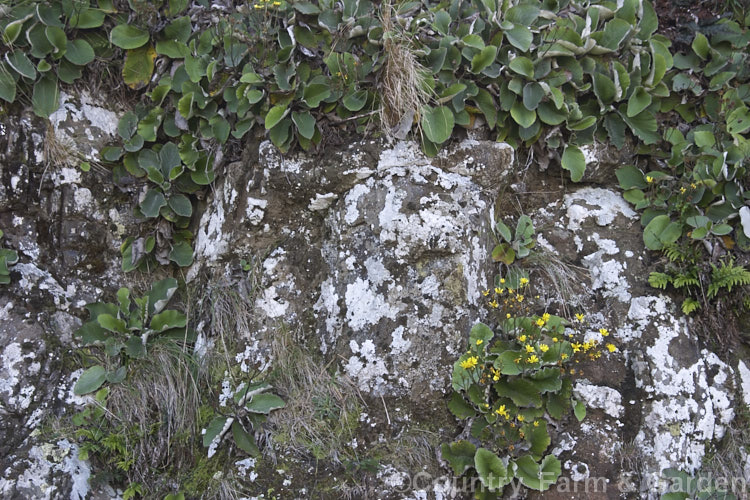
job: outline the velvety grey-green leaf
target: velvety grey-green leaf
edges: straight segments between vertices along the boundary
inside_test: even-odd
[[[446,141],[451,135],[455,124],[455,120],[452,111],[448,108],[443,106],[432,108],[425,108],[427,111],[423,113],[421,123],[422,129],[429,140],[433,143],[440,144]]]
[[[22,76],[33,80],[36,76],[36,69],[34,65],[31,61],[21,49],[18,49],[12,52],[6,52],[5,57],[6,61],[11,68],[17,73]]]
[[[250,411],[256,413],[267,414],[276,409],[282,408],[285,406],[285,402],[280,397],[273,394],[267,394],[257,394],[253,396],[250,402],[246,403],[246,408]]]
[[[155,189],[150,189],[146,194],[143,201],[139,204],[142,214],[149,218],[157,217],[161,208],[167,205],[167,202],[162,192]]]
[[[532,61],[528,58],[523,56],[519,56],[512,59],[508,65],[510,69],[530,79],[533,79],[534,73],[534,67]]]
[[[510,112],[511,116],[516,123],[520,126],[526,128],[530,127],[536,119],[536,111],[527,109],[521,101],[516,101],[512,106]]]
[[[34,85],[32,97],[32,107],[35,114],[40,117],[47,118],[59,108],[59,90],[56,77],[48,73],[37,81]]]
[[[0,63],[0,98],[10,103],[14,101],[16,96],[16,83],[12,76],[10,75],[9,70],[4,63]]]
[[[88,42],[82,39],[76,39],[69,43],[64,57],[73,64],[83,66],[94,60],[95,56],[94,50]]]
[[[153,316],[149,327],[156,332],[161,332],[168,329],[175,328],[182,328],[186,326],[187,319],[184,313],[174,310],[165,310]]]
[[[176,279],[172,278],[167,278],[153,284],[149,293],[148,294],[148,311],[149,315],[156,314],[162,310],[176,291],[178,287],[178,283]]]
[[[251,456],[256,457],[260,455],[260,451],[251,434],[244,430],[241,424],[235,420],[232,424],[231,428],[233,437],[236,445]]]
[[[209,447],[214,440],[219,436],[225,425],[227,421],[227,417],[218,416],[213,418],[209,423],[203,435],[203,447]]]
[[[181,267],[187,267],[192,265],[194,252],[192,247],[186,242],[182,241],[174,244],[172,249],[169,254],[169,259]]]
[[[569,171],[571,174],[571,179],[575,182],[580,182],[586,167],[585,157],[582,151],[576,145],[568,145],[565,149],[562,156],[561,163],[562,168]]]
[[[292,120],[301,136],[307,139],[312,139],[315,133],[315,120],[309,111],[301,113],[295,112],[292,113]]]
[[[482,484],[491,491],[499,491],[513,479],[512,474],[509,474],[506,466],[502,460],[493,452],[484,448],[478,448],[474,458],[474,464]]]
[[[120,24],[115,26],[110,33],[110,40],[112,44],[124,49],[135,49],[141,47],[147,43],[150,37],[148,32],[128,24]]]
[[[189,199],[185,195],[181,194],[178,194],[170,196],[168,203],[170,207],[178,215],[184,217],[190,217],[192,214],[192,205]]]
[[[103,366],[97,365],[92,367],[91,367],[84,371],[79,378],[74,387],[74,394],[81,395],[87,394],[96,390],[105,382],[107,373],[106,369]]]

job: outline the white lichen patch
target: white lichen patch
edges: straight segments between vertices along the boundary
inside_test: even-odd
[[[743,400],[746,406],[750,406],[750,371],[744,361],[740,360],[738,363],[738,372],[739,374]]]
[[[261,310],[270,318],[278,318],[284,316],[287,311],[289,304],[279,297],[275,286],[270,286],[263,290],[263,295],[256,300],[255,305]]]
[[[16,411],[20,411],[28,409],[31,403],[36,388],[32,385],[22,385],[23,381],[39,372],[40,366],[38,362],[28,362],[35,359],[37,355],[33,351],[24,353],[21,344],[17,342],[12,342],[4,348],[0,358],[0,398],[6,402],[6,406]]]
[[[313,211],[323,211],[328,209],[332,205],[334,201],[338,199],[338,195],[334,193],[330,193],[322,194],[316,193],[315,198],[310,200],[310,202],[308,206],[308,210]]]
[[[384,359],[376,354],[376,348],[372,340],[368,339],[362,343],[361,347],[355,340],[351,340],[349,346],[353,354],[349,359],[344,368],[347,375],[351,378],[356,381],[360,390],[374,393],[375,394],[381,394],[385,385],[385,381],[384,377],[388,374]]]
[[[248,222],[253,225],[258,225],[262,222],[268,202],[267,200],[248,197],[247,200],[247,205],[245,214]]]
[[[578,381],[574,387],[574,394],[586,403],[587,407],[601,409],[607,414],[614,418],[621,418],[624,413],[624,409],[622,405],[622,396],[618,391],[610,387],[594,385],[583,381]]]
[[[231,199],[233,190],[229,183],[225,183],[224,188],[217,190],[214,200],[203,214],[200,221],[198,233],[195,242],[195,252],[196,262],[188,275],[188,281],[196,274],[200,266],[200,259],[211,262],[216,260],[227,251],[229,239],[232,234],[224,231],[225,217],[225,209],[224,211],[225,200]]]
[[[383,318],[395,319],[399,310],[390,303],[385,296],[377,292],[369,281],[357,278],[354,283],[347,285],[345,296],[346,309],[346,319],[349,326],[355,330],[360,330],[369,325],[375,325]]]
[[[67,310],[70,306],[70,300],[76,293],[77,289],[76,285],[72,284],[68,285],[65,289],[54,279],[50,273],[39,268],[32,264],[23,263],[19,263],[14,266],[14,270],[22,274],[18,284],[24,291],[30,292],[34,289],[39,290],[43,290],[51,295],[56,306],[61,310]]]
[[[731,405],[733,394],[731,369],[714,354],[704,349],[699,351],[692,346],[694,342],[684,317],[675,317],[669,312],[668,299],[644,297],[633,301],[629,316],[644,323],[649,323],[657,335],[653,342],[644,350],[628,353],[632,359],[636,385],[648,396],[643,405],[643,424],[636,438],[636,444],[643,447],[645,456],[649,457],[649,471],[652,476],[643,480],[652,480],[662,469],[678,465],[691,473],[700,467],[707,443],[721,438],[734,415]],[[638,325],[635,330],[646,327]]]
[[[636,218],[636,214],[625,200],[616,192],[600,188],[585,187],[565,196],[563,202],[569,220],[567,228],[574,231],[580,229],[586,219],[593,218],[598,226],[605,226],[611,224],[617,215],[622,215],[630,219]]]

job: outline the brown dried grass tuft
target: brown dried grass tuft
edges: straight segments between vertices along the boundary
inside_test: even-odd
[[[382,4],[381,18],[384,34],[384,48],[386,57],[380,82],[381,106],[379,115],[382,130],[388,139],[403,139],[411,128],[416,118],[418,123],[422,107],[430,101],[430,94],[425,83],[426,78],[429,74],[428,70],[420,64],[411,46],[406,34],[394,23],[392,18],[393,10],[389,0]]]

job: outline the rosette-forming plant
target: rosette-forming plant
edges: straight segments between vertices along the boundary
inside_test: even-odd
[[[505,279],[494,289],[483,292],[490,307],[507,311],[499,326],[497,335],[487,324],[479,323],[471,329],[467,351],[454,364],[452,379],[453,394],[448,406],[457,418],[467,421],[467,432],[482,444],[478,446],[464,439],[441,445],[442,456],[457,475],[477,475],[483,488],[477,492],[480,498],[496,498],[508,484],[515,479],[528,488],[544,491],[554,484],[561,473],[561,465],[558,459],[548,452],[552,439],[548,425],[550,420],[563,420],[571,411],[580,422],[585,418],[585,404],[573,398],[572,376],[582,374],[576,362],[584,358],[595,360],[618,350],[615,345],[604,340],[610,334],[605,328],[600,329],[597,338],[582,339],[575,327],[583,325],[584,317],[580,313],[572,323],[562,317],[546,313],[539,315],[529,314],[528,300],[523,293],[528,293],[529,280],[522,276],[516,286]]]

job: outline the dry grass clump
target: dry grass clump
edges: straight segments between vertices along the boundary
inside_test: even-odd
[[[197,413],[201,403],[201,396],[197,378],[201,376],[198,365],[192,357],[173,342],[156,342],[149,345],[148,356],[138,362],[136,376],[131,376],[124,383],[111,385],[107,408],[110,419],[126,428],[137,429],[137,438],[125,443],[135,461],[127,474],[137,481],[147,481],[154,469],[178,465],[183,461],[191,462],[192,458],[174,453],[174,444],[177,436],[183,436],[183,441],[196,438],[198,417]]]
[[[358,460],[357,452],[349,443],[354,439],[361,411],[366,406],[355,383],[346,377],[333,375],[328,372],[328,366],[323,365],[295,340],[289,331],[280,329],[273,341],[272,348],[275,369],[274,384],[277,390],[284,392],[283,397],[287,404],[285,408],[272,413],[269,418],[276,442],[296,455],[317,459],[325,459],[335,464]]]
[[[380,94],[381,108],[379,113],[382,130],[389,139],[403,139],[412,127],[415,117],[419,117],[422,108],[429,100],[430,96],[425,84],[425,79],[429,72],[419,62],[405,34],[396,27],[392,19],[392,8],[389,2],[384,2],[382,7],[381,20],[384,32],[384,48],[386,57],[380,84]]]

